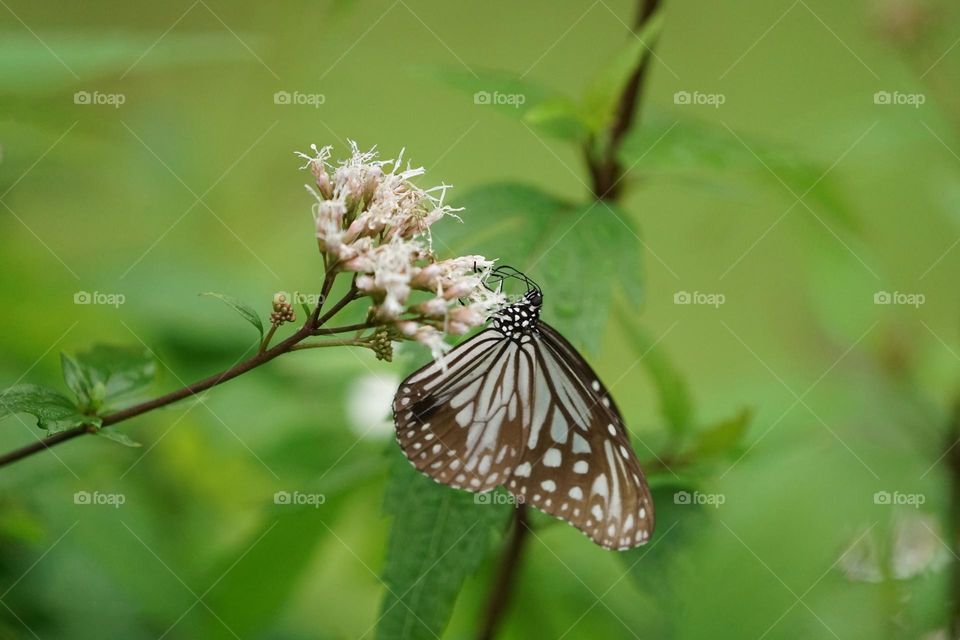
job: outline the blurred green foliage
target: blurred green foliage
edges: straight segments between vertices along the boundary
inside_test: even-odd
[[[646,48],[628,31],[634,3],[451,5],[437,2],[241,5],[88,5],[11,3],[0,9],[0,179],[2,379],[2,450],[32,442],[40,432],[17,412],[42,404],[35,417],[50,430],[96,422],[97,415],[232,366],[257,348],[251,330],[196,293],[220,290],[249,303],[240,313],[263,318],[275,291],[314,291],[322,276],[295,150],[331,142],[342,156],[349,137],[393,157],[401,147],[429,169],[424,184],[453,183],[464,221],[437,225],[439,254],[481,253],[528,271],[546,290],[546,318],[580,346],[616,396],[654,487],[659,527],[651,544],[626,554],[605,553],[564,524],[538,516],[501,637],[918,638],[945,628],[951,566],[936,560],[956,537],[946,529],[950,479],[942,460],[957,380],[960,104],[956,6],[941,0],[861,0],[849,3],[745,1],[736,5],[669,2],[643,42],[658,38],[637,126],[620,149],[630,191],[616,204],[591,201],[582,147],[610,121],[611,96]],[[362,379],[387,387],[428,357],[406,347],[392,365],[347,349],[291,354],[198,398],[144,416],[122,427],[139,449],[87,437],[0,471],[0,637],[257,638],[472,637],[484,606],[508,513],[420,477],[404,464],[385,425],[359,423],[350,400]],[[920,514],[934,517],[912,542],[917,572],[895,577],[897,524]],[[925,95],[922,107],[875,104],[877,91]],[[723,294],[722,306],[674,304],[679,292]],[[675,93],[724,94],[723,106],[677,104]],[[323,94],[322,105],[275,103],[275,92]],[[523,104],[477,104],[477,91],[524,95]],[[124,295],[122,305],[74,304],[81,292]],[[876,304],[883,292],[924,295],[923,304]],[[877,503],[876,493],[924,496],[921,506]],[[122,105],[77,103],[75,93],[125,96]],[[322,505],[277,503],[277,494],[323,495]],[[876,558],[846,551],[863,536],[876,543]],[[123,353],[89,349],[92,344],[128,345]]]

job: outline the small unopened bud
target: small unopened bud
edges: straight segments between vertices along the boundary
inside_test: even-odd
[[[325,168],[321,162],[315,161],[310,163],[310,169],[315,178],[319,193],[326,199],[332,198],[333,194],[333,188],[331,180]]]
[[[368,171],[363,185],[362,198],[365,203],[370,203],[373,199],[377,189],[383,177],[383,170],[378,166],[372,166]]]
[[[375,333],[370,342],[372,348],[378,360],[384,360],[388,362],[392,362],[393,351],[392,350],[392,343],[389,332],[384,329],[380,329]]]
[[[274,295],[272,303],[273,312],[269,316],[271,325],[278,326],[286,322],[294,322],[296,318],[295,312],[293,307],[287,300],[286,294],[279,292]]]

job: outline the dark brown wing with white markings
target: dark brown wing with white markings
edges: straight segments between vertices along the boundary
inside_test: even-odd
[[[653,503],[640,464],[630,444],[620,413],[593,370],[562,336],[543,322],[538,322],[537,329],[522,346],[522,351],[535,361],[530,428],[525,430],[520,459],[506,485],[509,491],[540,510],[569,522],[604,548],[624,549],[644,544],[652,533],[654,525]]]
[[[476,492],[488,491],[505,482],[513,470],[520,453],[525,424],[530,422],[530,393],[533,377],[534,360],[514,342],[495,329],[487,329],[453,349],[440,361],[434,361],[412,374],[402,383],[394,400],[394,416],[397,439],[405,455],[417,469],[437,481],[454,487]]]

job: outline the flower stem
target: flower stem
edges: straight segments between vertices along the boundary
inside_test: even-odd
[[[342,339],[328,340],[316,342],[302,342],[291,347],[291,351],[311,349],[338,346],[367,346],[367,341],[363,339],[347,338]]]
[[[267,332],[262,341],[258,350],[258,353],[262,353],[267,350],[268,346],[274,335],[278,327],[279,326],[275,324],[271,324],[270,328]]]
[[[324,328],[319,328],[313,331],[313,335],[332,335],[341,333],[358,332],[367,329],[382,326],[382,323],[372,322],[367,322],[363,323],[360,323],[338,327]]]
[[[334,316],[349,303],[357,298],[357,289],[352,285],[346,295],[320,317],[320,311],[336,277],[336,273],[328,273],[323,286],[324,295],[311,316],[295,333],[272,347],[264,348],[273,331],[267,336],[258,353],[228,369],[161,396],[102,417],[102,428],[106,428],[194,395],[228,381],[263,365],[281,355],[293,351],[305,339],[312,336],[319,326]],[[95,432],[90,426],[85,425],[60,432],[0,456],[0,468],[72,439]]]

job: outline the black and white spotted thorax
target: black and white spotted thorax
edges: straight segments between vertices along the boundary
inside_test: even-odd
[[[493,327],[509,338],[516,337],[536,332],[543,301],[542,294],[535,290],[527,293],[518,301],[505,307],[492,316]]]

